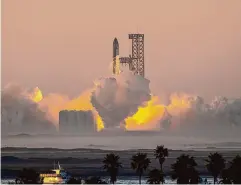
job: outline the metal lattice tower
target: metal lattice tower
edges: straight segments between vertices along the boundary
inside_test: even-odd
[[[135,75],[136,74],[140,75],[144,77],[144,34],[129,34],[129,39],[132,39],[132,57],[131,55],[132,61],[131,63],[132,67],[132,72],[133,70]]]
[[[129,69],[134,72],[135,75],[140,75],[144,77],[145,70],[144,61],[144,34],[129,34],[129,39],[133,40],[132,41],[132,51],[130,56],[128,57],[121,57],[119,58],[121,66],[122,65],[129,65]],[[113,74],[117,74],[116,67],[116,60],[117,52],[119,55],[119,45],[117,40],[116,37],[113,43]]]

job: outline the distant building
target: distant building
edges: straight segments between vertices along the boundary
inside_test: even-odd
[[[95,125],[94,117],[92,113],[92,111],[77,111],[73,110],[69,111],[67,110],[63,110],[59,112],[59,129],[60,133],[66,134],[70,134],[87,133],[93,132],[96,130]]]

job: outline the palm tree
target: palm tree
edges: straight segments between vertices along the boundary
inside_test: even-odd
[[[207,161],[206,159],[207,164],[206,165],[207,169],[212,175],[214,179],[214,185],[217,181],[217,179],[219,175],[220,175],[222,171],[225,167],[225,160],[222,156],[222,155],[216,152],[217,153],[209,154]]]
[[[164,175],[162,171],[157,169],[154,169],[150,171],[147,178],[148,179],[147,182],[149,184],[158,184],[162,183],[162,185],[165,181],[164,180]]]
[[[103,167],[109,174],[110,175],[110,179],[111,183],[115,184],[114,183],[116,182],[119,169],[120,167],[121,169],[122,165],[119,161],[120,157],[119,156],[114,154],[115,153],[109,153],[111,154],[107,154],[103,161],[104,166]]]
[[[173,180],[177,180],[177,184],[183,184],[196,183],[200,178],[198,173],[195,168],[197,165],[197,164],[194,159],[194,158],[189,156],[189,155],[182,154],[181,156],[177,158],[176,162],[171,166],[172,170],[172,176],[171,176]]]
[[[192,184],[200,184],[202,182],[202,178],[200,176],[198,171],[193,167],[192,169],[191,167],[190,174],[190,178],[189,183]]]
[[[108,184],[104,181],[100,179],[102,178],[99,177],[90,177],[85,180],[85,184]]]
[[[167,158],[169,154],[168,151],[168,149],[163,147],[165,146],[164,145],[158,146],[157,146],[155,150],[154,156],[159,160],[160,167],[163,172],[163,164],[165,160],[166,156]]]
[[[235,184],[241,184],[241,158],[238,154],[230,163],[231,164],[229,170],[231,177],[232,182]]]
[[[132,156],[131,161],[131,167],[134,171],[135,170],[139,177],[139,184],[141,184],[141,177],[144,172],[145,171],[146,171],[150,164],[150,160],[151,159],[147,158],[147,154],[143,153],[137,153],[137,154]]]
[[[40,178],[39,172],[38,174],[34,169],[28,169],[24,168],[19,174],[15,181],[16,184],[38,184],[42,183],[42,180],[44,179]]]

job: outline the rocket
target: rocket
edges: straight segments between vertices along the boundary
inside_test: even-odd
[[[113,74],[116,74],[116,56],[120,55],[119,54],[119,44],[117,38],[115,38],[113,42]]]
[[[119,44],[117,38],[115,38],[113,42],[113,58],[115,58],[118,54],[119,56]]]

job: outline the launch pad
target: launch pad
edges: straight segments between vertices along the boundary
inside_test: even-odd
[[[119,57],[119,61],[117,61],[117,57],[119,54],[119,44],[117,38],[114,39],[113,44],[113,74],[118,74],[119,72],[117,68],[118,64],[126,66],[127,65],[129,66],[129,70],[134,72],[135,75],[140,75],[144,77],[144,71],[145,73],[144,66],[144,34],[129,34],[129,39],[133,40],[132,41],[132,50],[130,55],[128,56],[130,57]]]

